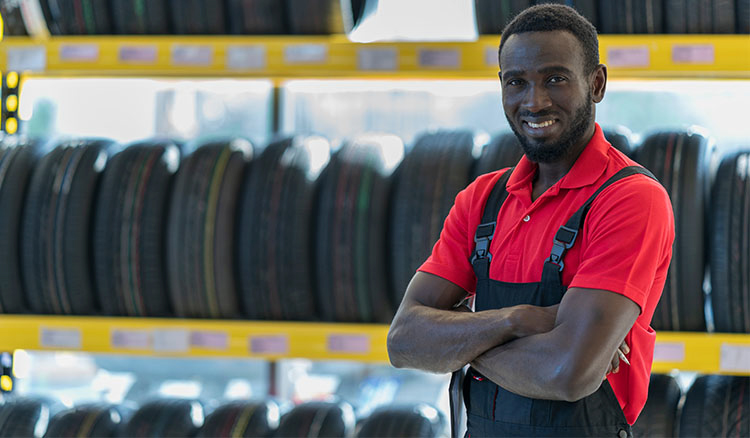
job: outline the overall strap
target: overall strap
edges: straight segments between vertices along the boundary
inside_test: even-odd
[[[560,227],[555,235],[550,257],[545,262],[542,278],[543,283],[561,283],[560,274],[564,267],[563,259],[565,252],[573,246],[579,232],[582,228],[584,222],[591,205],[595,199],[601,192],[612,184],[624,178],[638,174],[644,175],[658,181],[656,177],[648,170],[640,166],[630,166],[622,169],[612,176],[595,191],[588,199],[569,219],[566,224]]]
[[[489,251],[490,244],[494,234],[496,226],[496,221],[501,207],[508,195],[506,186],[510,176],[514,168],[509,168],[498,180],[495,184],[485,204],[481,221],[475,232],[475,249],[470,260],[476,276],[478,280],[489,279],[489,267],[492,257]]]

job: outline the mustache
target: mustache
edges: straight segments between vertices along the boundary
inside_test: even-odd
[[[522,117],[538,118],[553,115],[552,111],[546,110],[538,112],[531,112],[527,110],[526,110],[519,112],[519,116]]]

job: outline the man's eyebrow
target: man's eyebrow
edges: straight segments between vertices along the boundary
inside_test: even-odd
[[[523,75],[524,71],[522,70],[514,70],[502,71],[501,69],[501,78],[505,78],[509,76],[519,76]]]
[[[573,75],[574,73],[569,69],[563,66],[547,66],[549,67],[544,67],[538,70],[538,72],[542,74],[559,73],[563,73],[569,75]]]

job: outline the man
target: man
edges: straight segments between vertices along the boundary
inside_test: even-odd
[[[445,373],[471,365],[463,385],[469,436],[627,436],[646,400],[655,336],[649,325],[667,275],[674,236],[674,221],[668,194],[647,172],[608,144],[595,120],[594,104],[604,99],[607,77],[607,67],[599,63],[596,28],[567,6],[547,4],[531,7],[517,16],[503,31],[499,51],[503,107],[510,125],[526,152],[515,168],[481,176],[458,195],[434,250],[410,282],[387,338],[392,365]],[[475,312],[459,311],[466,296],[474,296]],[[625,358],[620,364],[618,347]]]

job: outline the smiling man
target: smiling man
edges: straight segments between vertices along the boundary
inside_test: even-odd
[[[388,349],[392,365],[448,373],[470,365],[464,383],[468,436],[598,436],[627,437],[646,400],[655,337],[650,322],[665,281],[672,253],[674,221],[668,194],[650,173],[609,145],[595,119],[595,105],[604,99],[608,70],[599,61],[596,29],[583,17],[567,6],[545,4],[522,11],[503,31],[499,52],[503,107],[507,120],[526,153],[517,166],[481,176],[458,195],[432,254],[414,276],[388,333]],[[467,297],[474,297],[474,313],[460,305]]]

